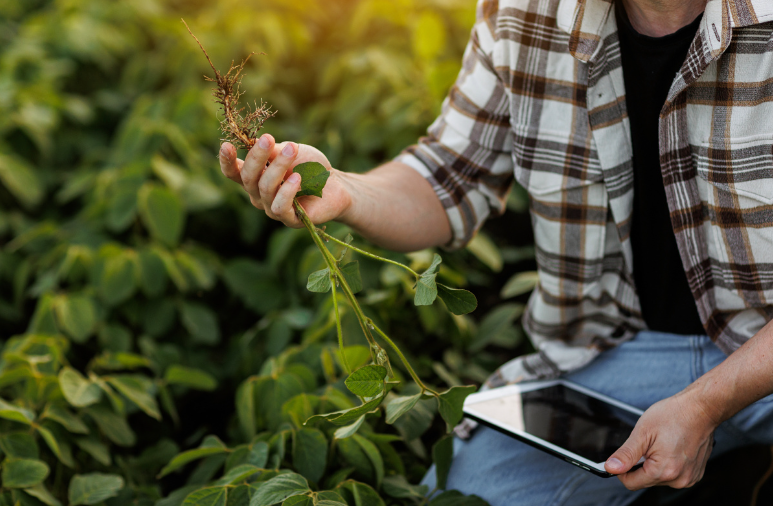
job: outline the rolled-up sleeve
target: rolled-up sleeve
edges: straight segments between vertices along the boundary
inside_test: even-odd
[[[489,215],[498,215],[504,212],[506,197],[513,180],[513,163],[511,155],[512,138],[508,97],[493,64],[497,1],[479,0],[477,18],[465,52],[461,72],[443,104],[441,114],[429,128],[426,136],[400,154],[396,160],[409,165],[429,181],[445,209],[453,231],[453,238],[446,247],[450,249],[460,248],[470,241]]]

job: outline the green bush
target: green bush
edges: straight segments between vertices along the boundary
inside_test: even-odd
[[[424,492],[416,486],[435,455],[446,461],[450,442],[432,401],[424,401],[393,425],[377,412],[349,432],[323,420],[303,424],[311,415],[349,408],[357,401],[344,386],[330,297],[306,291],[307,275],[324,267],[306,231],[281,228],[250,206],[244,192],[220,175],[215,157],[218,147],[216,110],[202,76],[209,68],[179,19],[184,16],[220,67],[255,50],[268,53],[250,61],[243,86],[250,100],[266,99],[280,112],[266,129],[277,137],[316,145],[342,170],[361,171],[377,165],[417,139],[439,111],[440,102],[455,76],[475,11],[470,0],[296,0],[292,2],[143,0],[4,0],[0,5],[0,331],[3,341],[0,383],[1,502],[11,505],[105,504],[211,505],[272,504],[303,505],[419,503]],[[423,379],[441,386],[481,383],[499,363],[528,349],[517,323],[523,304],[499,304],[498,290],[520,261],[532,256],[527,240],[481,235],[468,250],[445,255],[438,277],[455,286],[470,284],[483,304],[474,316],[452,316],[439,303],[413,308],[413,281],[404,271],[361,258],[364,312],[399,342]],[[348,362],[364,366],[370,356],[356,319],[342,307]],[[379,251],[420,271],[431,265],[432,251],[405,255]],[[528,217],[513,213],[492,227],[528,235]],[[528,292],[535,279],[520,275],[506,287],[508,297]],[[327,232],[342,239],[349,230],[332,223]],[[522,213],[525,200],[517,191],[510,207]],[[453,492],[433,504],[462,504]],[[377,251],[356,239],[357,247]]]

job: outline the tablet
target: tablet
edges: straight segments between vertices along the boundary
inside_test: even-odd
[[[606,477],[616,476],[605,471],[604,462],[626,441],[643,411],[631,406],[566,380],[552,380],[517,384],[469,395],[464,404],[464,412],[467,417],[549,453],[599,476]]]

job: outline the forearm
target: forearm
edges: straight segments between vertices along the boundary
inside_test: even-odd
[[[365,174],[340,173],[342,182],[351,196],[351,203],[338,220],[349,226],[370,241],[382,247],[397,251],[413,251],[448,243],[452,238],[451,228],[443,206],[428,181],[409,166],[399,162],[390,162]]]
[[[684,393],[694,397],[716,426],[730,418],[747,406],[768,395],[773,394],[773,322],[770,322],[740,348],[733,353],[719,365],[694,382]]]

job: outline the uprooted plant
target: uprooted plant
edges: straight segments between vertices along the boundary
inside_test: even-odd
[[[475,386],[456,386],[441,392],[432,389],[422,381],[396,343],[364,313],[355,295],[362,287],[358,261],[343,262],[348,250],[407,270],[416,280],[414,305],[431,305],[439,297],[451,313],[458,315],[467,314],[478,306],[473,293],[439,284],[436,279],[442,259],[436,253],[428,270],[420,273],[401,263],[381,257],[353,246],[351,235],[342,241],[332,236],[311,222],[298,197],[315,197],[320,198],[330,173],[320,163],[308,162],[295,166],[294,171],[302,176],[301,187],[294,200],[294,207],[299,218],[312,237],[324,260],[327,267],[310,275],[306,286],[310,291],[320,293],[331,292],[338,340],[343,364],[349,376],[345,381],[347,388],[360,399],[362,404],[351,409],[313,416],[306,421],[322,418],[342,428],[335,433],[337,438],[348,437],[356,433],[367,415],[376,411],[386,398],[389,391],[396,383],[388,354],[379,340],[391,348],[418,387],[420,392],[411,396],[394,396],[386,405],[386,422],[390,424],[411,410],[422,399],[436,399],[439,413],[445,421],[449,432],[462,419],[462,408],[465,398],[475,390]],[[233,63],[225,74],[218,71],[204,48],[191,32],[204,53],[216,77],[205,77],[216,84],[213,94],[223,113],[221,128],[225,140],[232,142],[239,148],[250,149],[265,121],[275,114],[265,103],[251,108],[240,108],[239,101],[242,94],[239,88],[243,70],[249,57],[237,65]],[[348,363],[344,347],[339,306],[339,289],[352,308],[369,346],[371,363],[352,372]],[[337,258],[328,248],[326,242],[337,243],[343,250]]]

